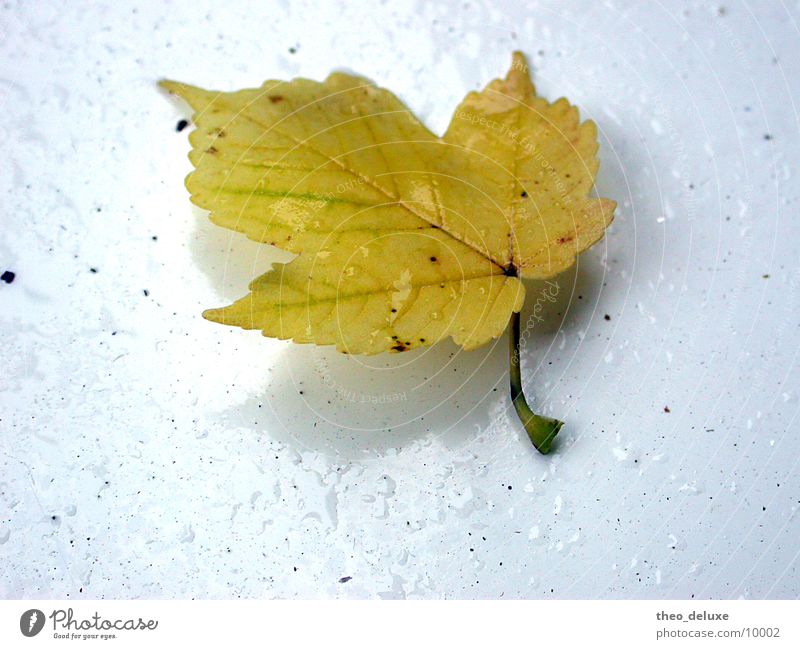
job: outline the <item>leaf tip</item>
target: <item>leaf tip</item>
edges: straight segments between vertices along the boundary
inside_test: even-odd
[[[157,86],[163,90],[172,94],[177,94],[177,88],[180,84],[177,82],[167,79],[161,79],[157,81]]]
[[[521,50],[516,50],[512,52],[512,61],[511,70],[519,70],[524,72],[528,72],[528,67],[526,58],[524,54]]]
[[[225,316],[226,308],[217,308],[215,309],[207,309],[202,312],[202,317],[207,320],[213,322],[220,324],[226,324],[225,320]]]
[[[617,206],[617,202],[611,199],[605,198],[598,198],[599,209],[606,228],[610,225],[614,218],[614,214]]]
[[[506,76],[505,83],[507,91],[510,95],[523,97],[529,94],[535,94],[535,92],[531,77],[531,72],[525,56],[521,51],[517,50],[512,53],[512,59],[511,66]]]

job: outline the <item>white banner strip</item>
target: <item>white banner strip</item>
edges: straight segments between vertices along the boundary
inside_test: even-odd
[[[0,601],[0,647],[96,646],[160,648],[221,646],[310,647],[480,647],[484,648],[600,646],[629,647],[691,646],[800,647],[798,628],[800,605],[797,601],[414,601],[403,602],[351,601],[80,601]]]

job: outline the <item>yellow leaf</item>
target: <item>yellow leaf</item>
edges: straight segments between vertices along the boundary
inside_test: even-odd
[[[160,85],[186,100],[194,110],[191,159],[195,169],[185,181],[195,205],[210,211],[212,222],[298,254],[290,263],[277,265],[252,282],[249,295],[228,306],[203,313],[211,321],[262,331],[265,335],[302,343],[333,344],[342,352],[364,354],[405,350],[434,343],[448,337],[469,350],[502,335],[512,314],[522,309],[525,290],[519,278],[548,278],[573,265],[576,255],[601,238],[613,215],[614,201],[589,197],[598,165],[595,124],[579,120],[578,111],[563,98],[551,104],[536,95],[522,54],[515,53],[509,75],[464,98],[443,138],[432,134],[392,93],[356,76],[335,73],[320,83],[304,79],[265,82],[260,88],[220,93],[170,81]]]

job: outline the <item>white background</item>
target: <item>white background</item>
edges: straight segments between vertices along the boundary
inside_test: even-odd
[[[0,7],[0,141],[0,269],[18,273],[13,284],[0,283],[0,596],[8,597],[668,598],[798,596],[800,345],[798,58],[798,4],[785,2],[526,2],[246,3],[197,1],[176,3],[7,2]],[[557,453],[543,458],[532,449],[508,404],[506,341],[466,354],[450,343],[401,355],[355,358],[207,323],[199,313],[244,294],[248,282],[280,255],[212,225],[190,205],[181,181],[189,170],[187,132],[175,133],[175,123],[187,112],[156,89],[156,79],[167,77],[224,90],[257,85],[267,78],[324,77],[333,69],[354,70],[393,90],[435,130],[442,133],[460,97],[506,72],[513,48],[527,52],[540,95],[567,96],[598,124],[601,142],[598,193],[620,203],[609,235],[559,280],[559,297],[536,326],[522,362],[527,393],[541,410],[567,421]]]

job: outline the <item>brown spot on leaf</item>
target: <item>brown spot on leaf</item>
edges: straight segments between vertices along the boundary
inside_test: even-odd
[[[402,343],[398,343],[390,348],[394,351],[401,352],[403,352],[407,350],[407,346]]]
[[[218,151],[213,145],[205,150],[205,152],[209,154],[214,155],[218,153]]]
[[[271,95],[270,94],[269,99],[271,103],[277,103],[283,101],[284,97],[281,95]]]

